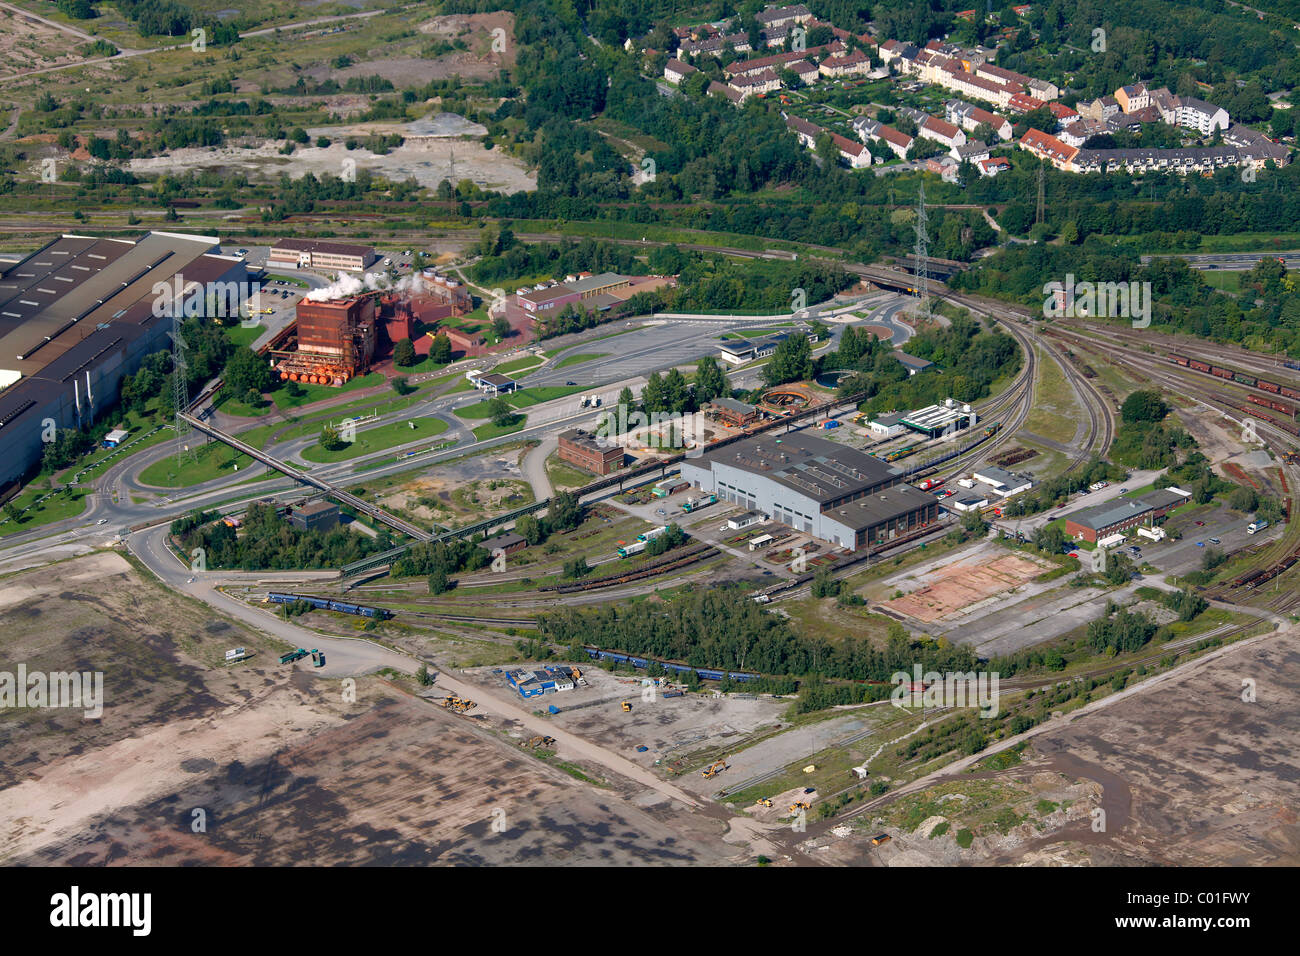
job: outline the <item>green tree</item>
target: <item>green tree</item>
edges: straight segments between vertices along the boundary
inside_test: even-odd
[[[770,386],[803,380],[811,377],[813,369],[811,354],[811,344],[805,335],[797,331],[790,335],[777,346],[771,359],[763,369],[762,376],[765,383]]]
[[[1157,390],[1136,390],[1126,398],[1121,407],[1121,416],[1124,422],[1128,423],[1145,422],[1158,422],[1163,420],[1170,410]]]
[[[413,343],[410,338],[403,338],[394,345],[393,355],[395,365],[406,367],[416,364],[417,360],[417,354]]]
[[[579,526],[583,519],[583,509],[576,495],[567,491],[559,491],[551,499],[548,511],[548,523],[556,530],[571,530]]]
[[[431,361],[436,364],[445,364],[451,361],[452,353],[452,347],[448,337],[444,332],[439,332],[433,338],[428,354]]]
[[[224,387],[230,388],[233,394],[242,394],[250,390],[254,390],[259,393],[270,390],[273,384],[273,378],[268,361],[244,345],[234,349],[226,363],[223,375]]]
[[[512,423],[515,418],[515,412],[511,405],[501,395],[488,400],[487,407],[492,422],[499,427],[504,427]]]
[[[325,449],[329,451],[338,451],[347,448],[352,442],[344,441],[339,428],[330,424],[325,424],[320,431],[319,444]]]
[[[427,581],[429,593],[435,595],[439,595],[447,592],[451,587],[451,583],[445,568],[439,565],[432,572],[428,577]]]
[[[695,396],[697,405],[702,405],[718,397],[724,397],[730,395],[730,389],[724,373],[715,358],[707,356],[697,362],[695,381]]]

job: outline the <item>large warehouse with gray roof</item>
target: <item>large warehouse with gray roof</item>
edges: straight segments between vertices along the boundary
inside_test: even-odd
[[[938,509],[936,499],[903,483],[900,470],[864,452],[801,432],[789,432],[780,436],[764,435],[740,442],[682,463],[681,476],[705,492],[715,494],[721,499],[763,512],[794,529],[847,549],[870,547],[937,521]]]
[[[187,298],[206,310],[212,290],[228,291],[237,300],[247,287],[247,270],[239,257],[221,255],[217,238],[152,231],[138,240],[65,235],[0,271],[0,487],[20,477],[39,462],[50,423],[61,429],[90,424],[105,408],[117,403],[122,376],[136,372],[145,354],[169,347],[170,309],[158,309],[162,285],[170,291],[162,296],[169,305],[178,289],[196,290]],[[223,304],[233,313],[239,302]]]

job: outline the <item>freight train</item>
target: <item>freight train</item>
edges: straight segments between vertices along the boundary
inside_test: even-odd
[[[386,609],[350,603],[328,598],[277,592],[269,592],[267,598],[270,603],[288,604],[303,600],[318,609],[331,610],[381,620],[386,620],[392,617],[392,612]]]
[[[760,675],[746,672],[731,672],[713,669],[698,668],[687,665],[658,661],[651,658],[641,657],[585,646],[584,651],[594,660],[606,660],[630,665],[643,670],[653,660],[668,671],[680,674],[696,673],[703,680],[722,681],[725,677],[738,682],[749,682],[759,679]]]
[[[1293,418],[1297,415],[1297,407],[1274,399],[1251,394],[1246,397],[1249,402],[1269,408],[1275,411],[1281,412]]]
[[[1249,387],[1290,398],[1300,400],[1300,389],[1287,385],[1282,385],[1247,373],[1210,364],[1203,361],[1172,353],[1167,358],[1176,364]],[[1278,410],[1294,414],[1294,410],[1289,408],[1279,408]]]

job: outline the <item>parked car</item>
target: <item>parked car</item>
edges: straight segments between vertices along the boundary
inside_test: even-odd
[[[1198,520],[1194,522],[1197,527],[1202,527],[1206,524],[1204,523],[1206,522]]]
[[[1209,539],[1211,544],[1217,545],[1221,544],[1220,538],[1216,537],[1212,537]]]

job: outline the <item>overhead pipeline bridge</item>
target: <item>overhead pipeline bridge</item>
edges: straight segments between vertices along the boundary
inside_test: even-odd
[[[294,480],[317,489],[337,501],[397,531],[423,542],[432,540],[435,536],[432,532],[397,517],[355,495],[351,494],[305,472],[301,472],[284,462],[226,433],[195,415],[184,413],[180,416],[193,428],[274,469]]]

